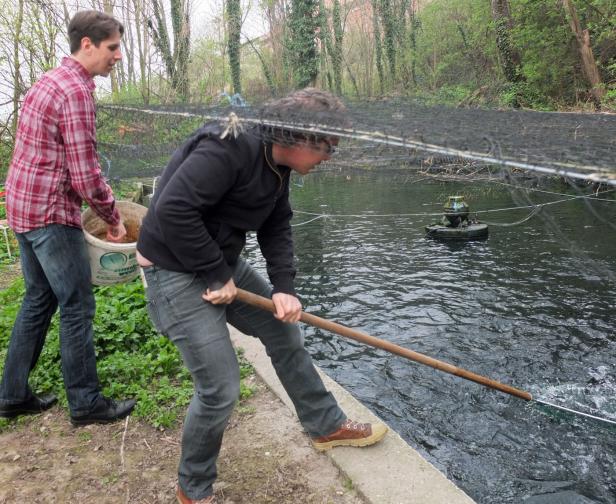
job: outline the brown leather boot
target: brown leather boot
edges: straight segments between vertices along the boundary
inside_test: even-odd
[[[199,500],[191,499],[185,495],[183,491],[178,484],[176,493],[177,501],[181,504],[216,504],[216,500],[214,494]]]
[[[328,435],[312,439],[315,448],[320,451],[324,451],[337,446],[346,446],[361,447],[371,445],[379,441],[384,437],[388,430],[386,425],[379,423],[372,424],[366,423],[360,423],[347,419],[338,430]]]

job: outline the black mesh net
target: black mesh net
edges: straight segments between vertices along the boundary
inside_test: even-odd
[[[341,138],[338,152],[327,165],[357,169],[387,168],[416,170],[427,176],[444,177],[499,177],[516,175],[537,180],[548,177],[563,177],[579,185],[584,183],[616,185],[616,164],[613,159],[616,148],[616,116],[605,114],[550,113],[526,111],[506,111],[479,109],[461,109],[427,106],[402,100],[375,100],[347,103],[350,123],[335,115],[290,113],[273,117],[263,113],[262,106],[228,107],[170,106],[99,106],[99,149],[103,171],[110,178],[150,177],[160,174],[173,150],[197,127],[208,120],[219,121],[228,134],[240,133],[258,135],[268,140],[284,131],[293,139],[298,135],[315,138],[334,136]]]

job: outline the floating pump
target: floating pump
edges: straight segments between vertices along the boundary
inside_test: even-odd
[[[488,234],[488,225],[478,221],[469,217],[470,209],[463,196],[449,196],[447,201],[443,207],[444,214],[440,222],[426,226],[427,236],[438,239],[449,240],[475,240],[487,238]]]

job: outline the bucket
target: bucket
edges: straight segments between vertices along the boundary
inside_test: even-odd
[[[139,269],[136,258],[136,244],[141,223],[147,211],[147,207],[128,201],[116,201],[116,205],[127,231],[127,236],[132,240],[127,243],[112,243],[104,240],[108,226],[92,209],[88,208],[83,212],[81,217],[83,230],[88,250],[93,284],[98,285],[107,285],[128,282],[139,276]]]

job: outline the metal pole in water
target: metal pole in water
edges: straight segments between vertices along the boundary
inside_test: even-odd
[[[405,358],[486,386],[531,402],[536,402],[544,405],[603,422],[616,425],[616,421],[578,411],[533,398],[530,393],[452,365],[439,360],[347,327],[343,325],[323,319],[317,316],[302,312],[300,320],[305,323],[355,340],[373,347],[382,349]],[[275,312],[274,301],[238,288],[236,300],[267,311]]]
[[[536,402],[543,405],[577,415],[592,419],[598,421],[607,423],[616,426],[616,421],[594,415],[588,413],[575,410],[559,405],[554,404],[549,402],[538,399],[533,398],[532,401]]]

